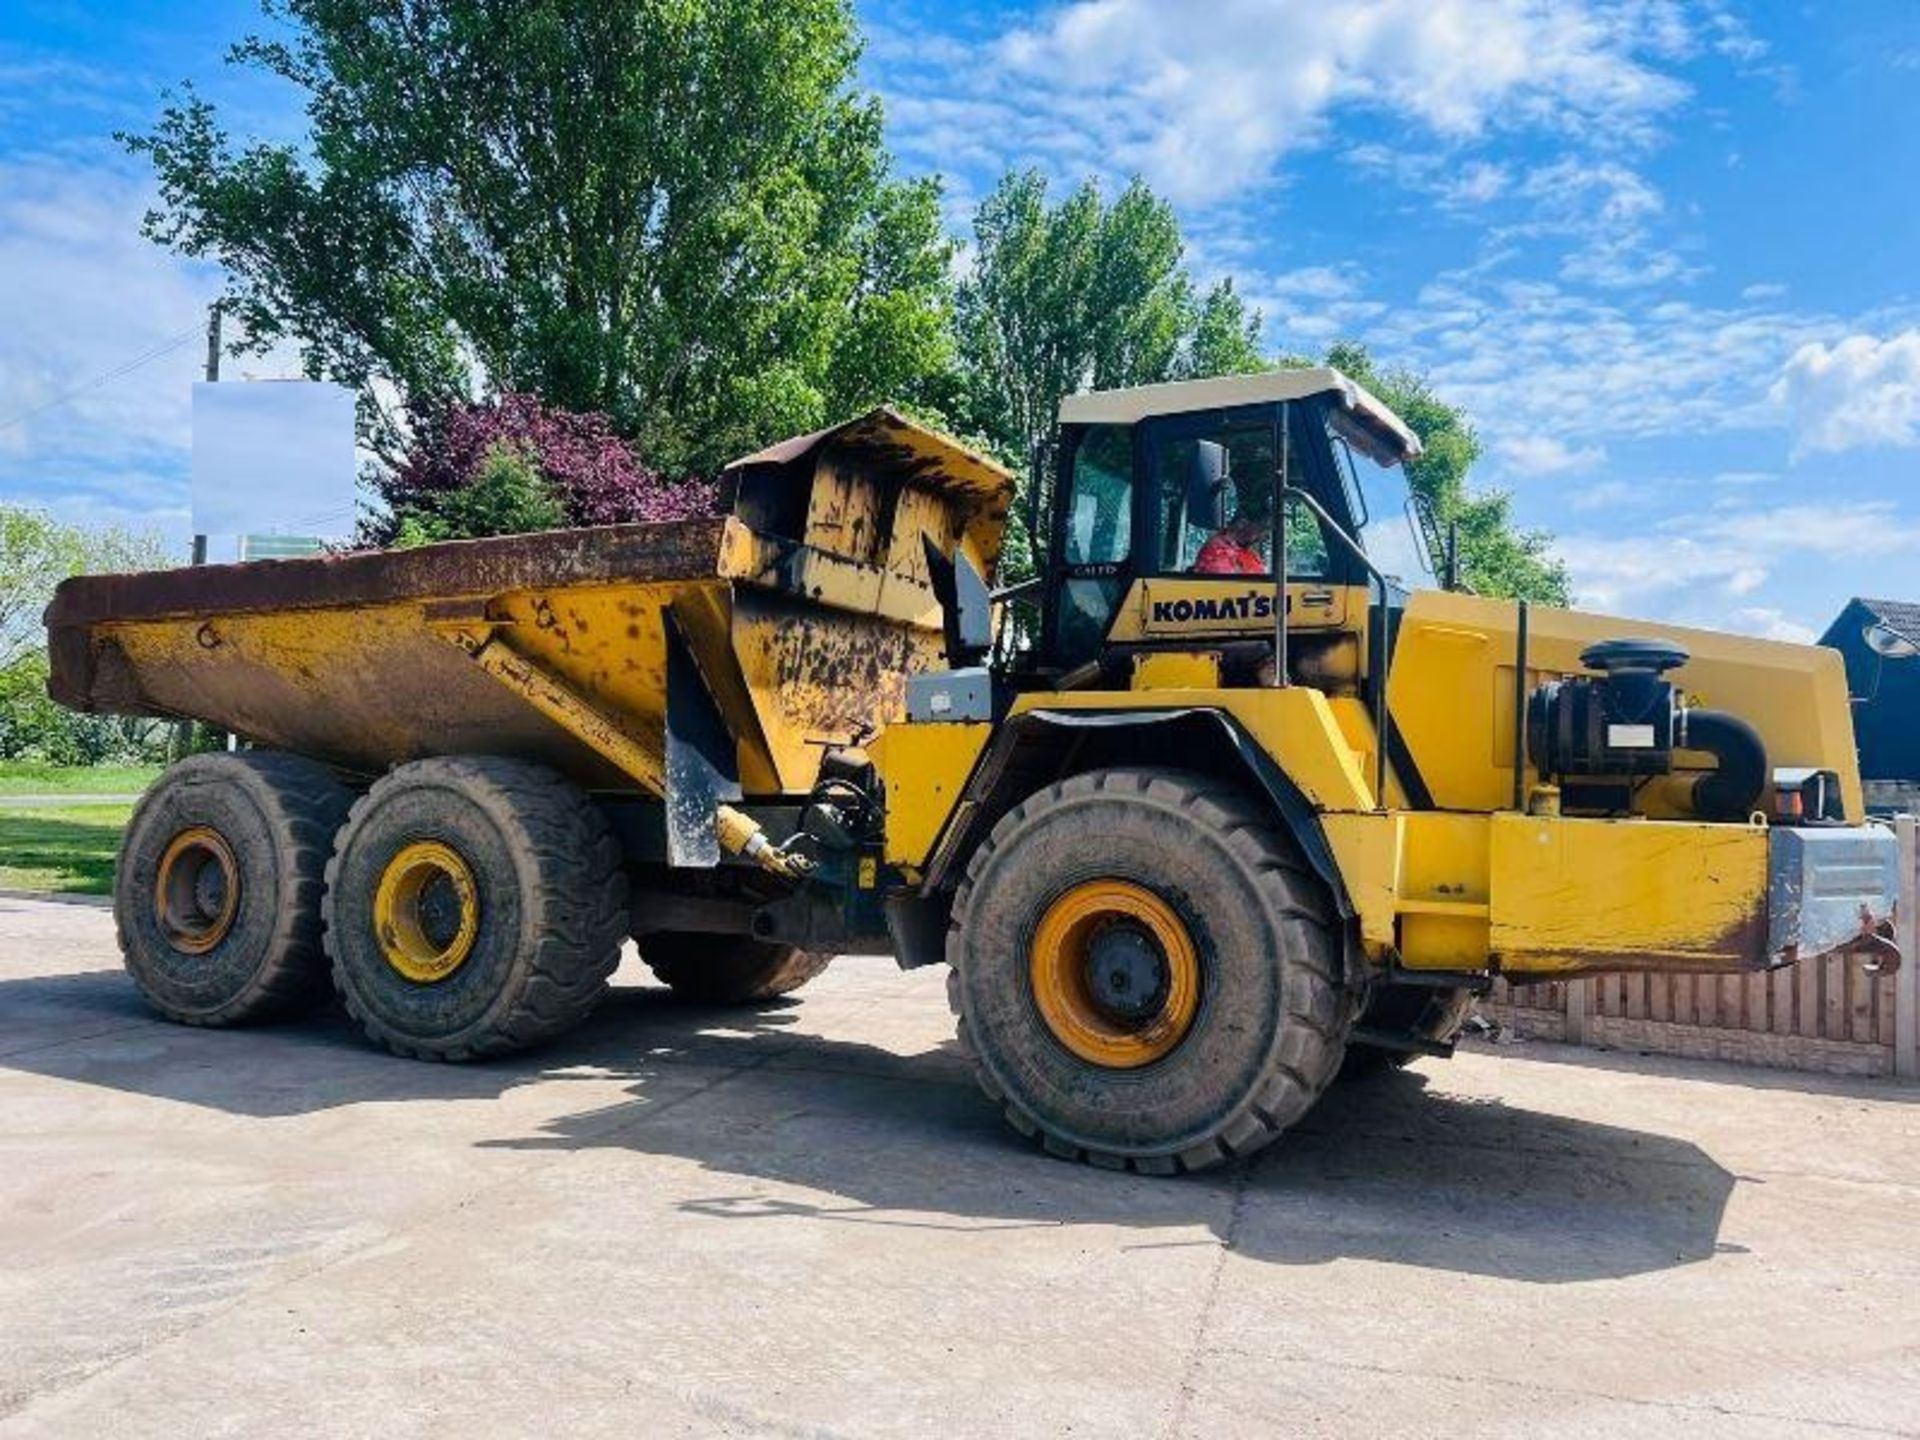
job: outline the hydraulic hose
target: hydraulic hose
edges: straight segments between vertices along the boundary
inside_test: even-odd
[[[1762,793],[1767,775],[1767,756],[1763,739],[1749,723],[1729,713],[1699,708],[1683,708],[1679,711],[1675,747],[1712,754],[1717,763],[1715,771],[1699,777],[1692,789],[1692,808],[1704,819],[1719,821],[1741,821],[1751,814]]]

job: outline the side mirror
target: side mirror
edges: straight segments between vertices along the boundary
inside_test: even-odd
[[[986,580],[963,552],[957,548],[951,558],[942,552],[931,537],[923,532],[922,541],[931,586],[942,611],[946,655],[949,666],[958,669],[978,664],[992,647],[991,594]]]
[[[1189,475],[1185,508],[1188,523],[1211,530],[1220,530],[1230,523],[1231,457],[1225,445],[1216,442],[1202,440],[1196,442]]]

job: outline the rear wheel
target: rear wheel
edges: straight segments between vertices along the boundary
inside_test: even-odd
[[[218,1027],[297,1013],[326,994],[326,964],[320,948],[321,890],[333,833],[346,815],[351,795],[330,770],[296,756],[251,752],[188,757],[167,770],[142,797],[124,834],[115,884],[116,929],[127,969],[150,1005],[171,1020]]]
[[[325,941],[337,990],[369,1037],[406,1056],[459,1061],[503,1053],[548,1041],[586,1018],[604,993],[625,937],[626,882],[620,849],[599,809],[580,791],[545,767],[498,758],[442,758],[399,766],[354,804],[327,872]]]
[[[1202,1168],[1261,1148],[1304,1115],[1339,1067],[1349,1017],[1334,920],[1324,892],[1268,813],[1232,787],[1200,776],[1155,769],[1116,769],[1077,776],[1035,795],[1004,817],[974,857],[956,899],[948,943],[949,995],[980,1084],[1014,1126],[1058,1155],[1155,1174]]]
[[[824,971],[833,957],[777,943],[738,936],[675,932],[653,932],[637,937],[641,958],[677,998],[701,1004],[726,1005],[760,1003],[793,992]]]

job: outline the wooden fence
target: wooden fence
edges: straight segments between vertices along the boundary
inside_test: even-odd
[[[1920,1076],[1920,915],[1916,915],[1916,877],[1920,870],[1916,818],[1904,817],[1896,823],[1901,838],[1903,879],[1899,921],[1903,964],[1895,974],[1870,975],[1856,959],[1826,958],[1764,973],[1738,976],[1615,975],[1526,986],[1497,982],[1480,1009],[1519,1036],[1606,1048],[1709,1058],[1785,1069],[1843,1074]]]

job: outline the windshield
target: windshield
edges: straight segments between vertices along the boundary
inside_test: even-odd
[[[1370,461],[1359,464],[1346,440],[1330,428],[1329,437],[1343,480],[1354,500],[1353,508],[1369,558],[1387,575],[1407,589],[1435,588],[1438,583],[1432,567],[1432,558],[1418,527],[1404,466],[1381,467]]]

